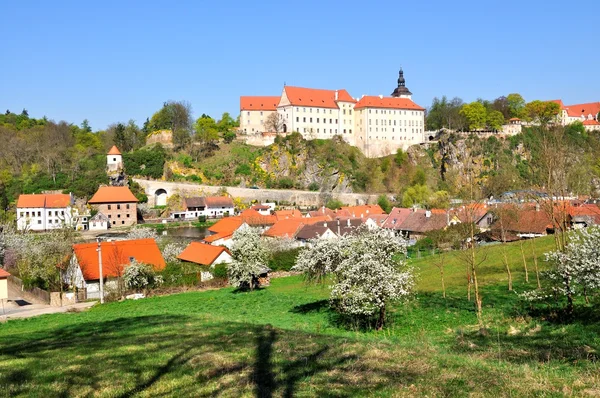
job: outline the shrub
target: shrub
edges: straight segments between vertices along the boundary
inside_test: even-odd
[[[134,260],[131,264],[125,267],[123,275],[123,278],[126,288],[136,290],[144,290],[162,285],[163,280],[162,276],[156,274],[152,266],[138,262]]]
[[[227,277],[228,272],[227,265],[222,263],[220,264],[216,264],[212,270],[212,274],[214,278],[222,279],[226,279]]]
[[[344,204],[339,200],[335,199],[331,199],[327,202],[326,207],[332,210],[336,210],[341,208]]]
[[[308,185],[308,189],[311,191],[319,191],[320,189],[319,183],[313,182]]]
[[[294,182],[291,178],[285,177],[283,178],[281,178],[278,183],[279,188],[286,189],[288,189],[293,188],[294,184]]]
[[[289,271],[295,265],[298,255],[300,251],[300,248],[293,248],[295,249],[283,250],[285,251],[274,252],[269,260],[268,265],[271,270],[276,271],[280,270],[283,271]]]

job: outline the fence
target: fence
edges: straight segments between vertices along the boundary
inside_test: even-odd
[[[50,293],[46,291],[36,287],[29,288],[25,288],[22,280],[12,275],[8,276],[8,282],[22,292],[22,297],[27,300],[33,302],[46,304],[50,304]]]

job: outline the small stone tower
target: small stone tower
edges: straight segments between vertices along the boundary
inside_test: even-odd
[[[122,154],[114,144],[107,155],[107,168],[108,172],[114,172],[123,169]]]
[[[412,93],[406,88],[405,81],[402,68],[400,68],[398,81],[398,85],[391,95],[393,97],[406,98],[411,99]]]
[[[124,171],[124,168],[122,158],[122,154],[114,144],[107,155],[107,173],[111,186],[122,186],[127,185],[128,181]]]

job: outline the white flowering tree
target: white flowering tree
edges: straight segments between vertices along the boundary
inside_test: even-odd
[[[152,266],[134,261],[125,267],[123,274],[123,278],[126,288],[139,291],[159,286],[163,283],[162,276],[156,274]]]
[[[326,275],[332,275],[330,303],[335,310],[352,318],[374,319],[377,331],[381,329],[385,323],[387,304],[408,297],[414,284],[414,270],[405,263],[403,255],[406,251],[406,242],[386,229],[369,229],[361,226],[355,234],[347,235],[337,240],[317,240],[299,255],[295,270],[303,272],[309,281],[320,282],[325,280]]]
[[[179,261],[176,257],[181,253],[182,253],[185,248],[184,244],[178,243],[168,243],[163,247],[162,254],[164,259],[167,264],[172,263],[178,263]]]
[[[590,227],[577,232],[570,236],[570,241],[565,247],[565,251],[557,251],[546,253],[547,260],[553,263],[554,269],[547,274],[554,283],[553,289],[567,297],[567,311],[570,313],[573,309],[573,300],[574,296],[581,295],[587,296],[589,294],[600,289],[600,227]]]
[[[145,239],[150,238],[155,239],[159,238],[156,232],[157,231],[152,228],[146,227],[139,227],[130,231],[127,235],[127,239],[133,240],[140,239]]]
[[[236,287],[241,288],[248,288],[252,290],[259,285],[258,280],[259,275],[268,270],[267,263],[268,265],[269,253],[261,239],[259,230],[252,228],[243,228],[237,230],[233,236],[233,244],[231,250],[233,260],[228,266],[228,277],[231,284]]]

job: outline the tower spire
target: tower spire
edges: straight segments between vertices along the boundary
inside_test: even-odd
[[[398,85],[396,89],[395,89],[391,95],[392,97],[396,97],[411,98],[412,93],[406,88],[406,84],[402,67],[400,67],[398,81],[397,79]]]

